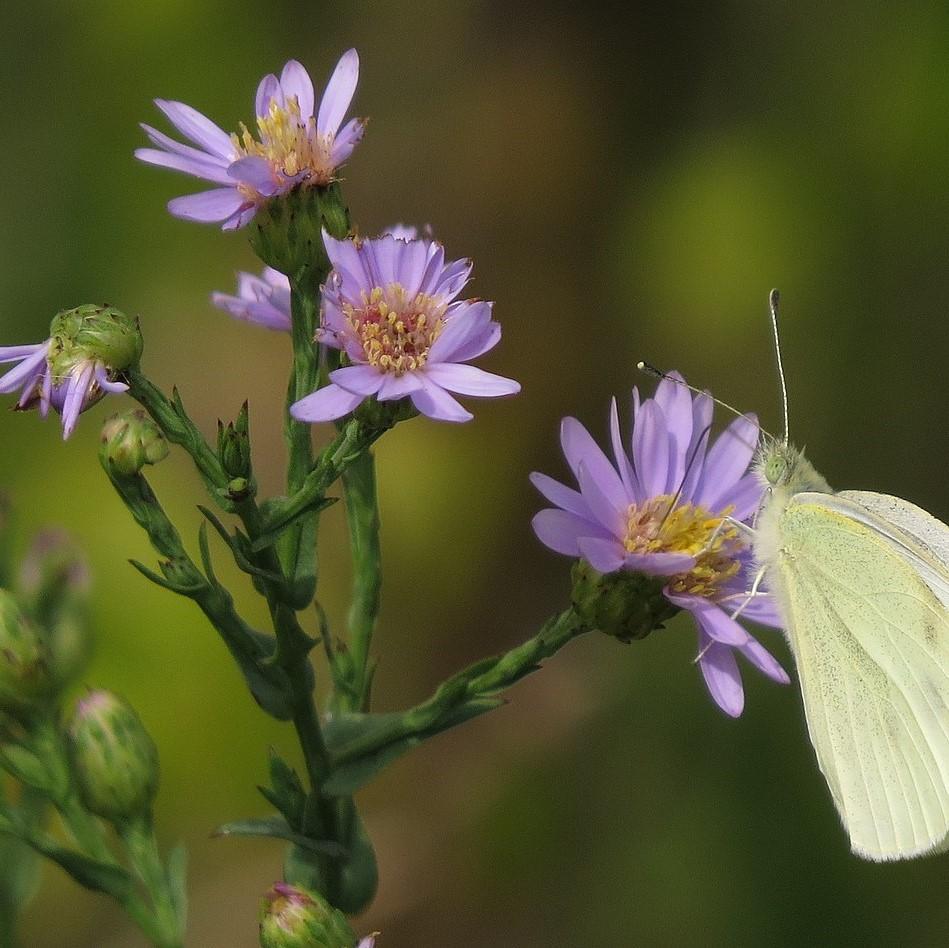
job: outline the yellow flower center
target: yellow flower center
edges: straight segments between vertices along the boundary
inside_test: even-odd
[[[396,282],[362,293],[362,306],[342,303],[343,314],[355,336],[360,340],[367,363],[384,371],[400,376],[422,368],[426,363],[430,349],[444,328],[445,303],[441,298],[420,293],[409,299],[404,288]]]
[[[668,578],[668,587],[675,593],[714,598],[723,583],[737,574],[741,567],[737,557],[743,546],[736,528],[727,524],[725,520],[733,508],[729,506],[716,515],[700,506],[689,503],[677,504],[673,495],[659,495],[639,505],[631,503],[627,512],[627,530],[624,544],[627,552],[636,554],[679,553],[695,557],[697,562],[689,571]]]
[[[333,178],[333,167],[330,156],[334,140],[333,136],[317,134],[315,120],[312,116],[303,121],[297,97],[292,95],[284,108],[271,98],[267,115],[257,117],[258,138],[254,136],[244,123],[240,123],[240,133],[231,134],[231,140],[237,152],[243,156],[260,156],[268,161],[277,181],[282,182],[303,173],[306,185],[327,185]],[[243,190],[252,190],[242,185]]]

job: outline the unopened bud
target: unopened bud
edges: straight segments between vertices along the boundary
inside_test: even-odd
[[[48,646],[37,625],[23,613],[12,594],[0,588],[0,710],[16,715],[41,705],[53,690]]]
[[[572,599],[575,610],[585,625],[625,642],[643,638],[660,627],[680,610],[663,595],[664,578],[623,571],[601,575],[583,560],[577,560],[572,571],[573,584]]]
[[[274,883],[261,905],[260,924],[260,945],[264,948],[355,948],[356,938],[342,912],[333,908],[318,893],[284,883]]]
[[[115,694],[104,690],[95,690],[79,701],[68,730],[68,742],[71,768],[83,802],[90,812],[116,823],[147,813],[157,790],[159,776],[158,757],[155,745],[134,709]]]
[[[263,262],[289,277],[292,281],[315,288],[329,266],[321,234],[324,228],[333,236],[342,240],[349,232],[349,214],[336,183],[323,187],[302,185],[286,193],[275,196],[260,206],[250,226],[252,247]]]
[[[157,424],[142,410],[135,410],[111,416],[104,423],[101,434],[100,458],[109,469],[122,475],[131,476],[139,473],[144,466],[157,463],[168,456],[169,446]]]
[[[54,380],[70,377],[77,365],[87,362],[99,362],[116,374],[137,365],[142,355],[143,343],[137,320],[108,305],[85,304],[78,307],[60,312],[53,318],[50,329],[50,348],[47,359]]]
[[[245,401],[236,420],[225,425],[219,421],[218,426],[218,452],[222,467],[231,479],[249,479],[251,470],[251,460],[249,434],[248,405]]]

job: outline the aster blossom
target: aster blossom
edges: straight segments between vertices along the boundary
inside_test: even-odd
[[[37,406],[41,417],[45,418],[51,408],[61,415],[64,440],[71,435],[81,414],[109,393],[117,394],[128,390],[128,386],[120,377],[125,370],[139,362],[142,346],[137,321],[110,307],[89,304],[59,313],[51,324],[50,337],[43,343],[0,347],[0,363],[18,363],[0,378],[0,393],[20,392],[15,408],[23,411]]]
[[[609,459],[578,420],[566,417],[561,425],[561,444],[567,461],[579,485],[579,492],[539,472],[530,476],[534,485],[555,507],[538,512],[532,527],[543,544],[560,553],[582,558],[603,575],[623,570],[662,578],[664,598],[692,615],[698,628],[698,663],[711,697],[728,715],[737,716],[743,711],[744,694],[736,652],[773,681],[788,683],[788,675],[768,651],[737,620],[736,613],[767,626],[781,627],[775,604],[766,592],[748,595],[755,571],[750,549],[735,522],[747,522],[756,513],[762,498],[762,483],[749,468],[758,439],[758,423],[752,414],[736,418],[713,442],[709,436],[714,403],[707,392],[693,396],[678,374],[672,373],[660,382],[654,398],[641,401],[637,388],[632,393],[633,427],[628,451],[622,439],[616,400],[612,400],[610,426],[613,459]]]
[[[519,383],[464,363],[490,350],[500,341],[501,328],[492,318],[492,303],[477,299],[456,299],[470,278],[471,260],[446,261],[443,245],[428,238],[407,239],[386,234],[378,238],[337,240],[324,231],[324,245],[333,268],[323,289],[321,323],[316,339],[326,346],[341,350],[349,364],[330,372],[330,383],[292,405],[291,414],[298,420],[312,422],[333,420],[352,411],[368,396],[386,402],[408,397],[419,412],[438,421],[464,422],[474,417],[450,393],[479,397],[494,397],[515,394],[521,389]]]
[[[212,294],[213,304],[238,319],[256,324],[272,330],[290,332],[292,327],[290,282],[286,275],[269,266],[264,268],[260,276],[241,271],[237,273],[237,295],[218,292]],[[415,239],[418,232],[416,227],[396,223],[383,232],[403,240]]]
[[[213,189],[173,199],[167,207],[174,216],[188,220],[221,224],[224,231],[245,227],[263,203],[298,186],[325,186],[334,180],[336,169],[348,159],[363,136],[365,120],[353,119],[343,125],[358,83],[359,59],[355,48],[341,56],[318,103],[309,74],[296,59],[286,63],[279,78],[272,73],[262,78],[256,93],[256,134],[242,123],[238,132],[229,134],[194,108],[180,102],[158,99],[154,102],[172,124],[191,144],[184,144],[143,123],[142,127],[155,148],[140,148],[134,153],[141,161],[183,172],[219,186]]]

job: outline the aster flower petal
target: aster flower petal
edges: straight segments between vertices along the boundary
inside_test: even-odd
[[[42,348],[45,352],[48,343],[41,343],[39,344],[30,344],[4,347],[0,347],[0,364],[18,361],[33,355]]]
[[[419,376],[424,386],[420,390],[412,393],[410,397],[414,405],[419,412],[433,419],[459,423],[471,420],[474,416],[444,390],[435,384],[427,381],[423,376]]]
[[[777,660],[754,638],[750,638],[746,644],[738,649],[751,664],[768,677],[780,684],[790,684],[790,677]]]
[[[501,338],[501,327],[499,323],[490,320],[479,330],[472,330],[469,334],[467,340],[459,343],[451,357],[452,362],[466,362],[478,357],[494,348],[499,342]]]
[[[351,104],[358,83],[359,59],[356,49],[350,49],[340,58],[323,93],[316,121],[317,130],[322,134],[336,134]]]
[[[314,115],[314,88],[310,77],[306,69],[296,60],[292,59],[285,64],[280,77],[280,86],[286,101],[295,96],[299,106],[300,116],[305,121]],[[334,134],[337,129],[333,128]]]
[[[633,436],[633,457],[636,474],[645,496],[655,496],[667,493],[670,457],[670,441],[663,410],[654,400],[648,400],[640,406],[635,418]]]
[[[615,543],[601,526],[579,515],[563,510],[549,508],[537,512],[532,521],[532,527],[542,543],[557,552],[576,557],[580,555],[580,538],[594,538]]]
[[[207,157],[199,159],[173,154],[158,149],[140,148],[135,150],[134,154],[137,159],[149,164],[174,170],[215,183],[229,183],[230,179],[227,169],[221,165],[214,162]]]
[[[581,493],[540,472],[533,472],[528,476],[531,482],[546,499],[564,510],[592,520],[592,514]]]
[[[764,495],[764,488],[757,474],[749,471],[728,490],[723,493],[717,502],[721,507],[733,507],[731,515],[735,520],[744,521],[753,516],[761,507]]]
[[[254,203],[248,202],[243,204],[229,217],[222,223],[221,228],[224,231],[228,231],[240,229],[250,222],[256,214],[257,208]]]
[[[150,141],[160,149],[185,158],[191,158],[198,162],[204,162],[221,169],[225,170],[232,160],[232,156],[222,157],[177,141],[145,123],[140,123],[140,127],[144,130]]]
[[[234,162],[228,167],[227,172],[229,179],[249,186],[265,197],[269,197],[281,190],[281,184],[275,180],[270,163],[265,158],[258,156],[247,156]]]
[[[657,405],[662,409],[668,434],[670,439],[670,463],[667,478],[666,492],[671,492],[677,489],[684,479],[693,430],[693,405],[690,391],[682,384],[682,376],[677,372],[670,372],[667,377],[660,381],[654,399]]]
[[[349,158],[364,136],[366,127],[366,120],[361,118],[353,118],[336,134],[330,154],[331,163],[335,166],[343,165]]]
[[[4,374],[0,379],[0,393],[8,393],[15,390],[25,383],[37,377],[44,371],[49,346],[48,342],[39,346],[18,365]]]
[[[331,371],[329,377],[332,382],[350,392],[366,397],[376,394],[379,390],[384,380],[385,376],[369,365],[352,365]]]
[[[617,401],[615,397],[611,399],[610,428],[610,433],[615,462],[626,492],[631,500],[641,498],[635,474],[629,460],[628,456],[623,448],[619,421]]]
[[[168,204],[168,210],[172,215],[184,219],[203,223],[225,221],[241,210],[246,205],[246,199],[234,188],[220,188],[172,199]]]
[[[708,451],[702,479],[697,492],[697,500],[704,506],[714,509],[720,499],[747,470],[757,445],[759,431],[756,416],[749,414],[735,419],[722,433]]]
[[[459,394],[477,397],[496,397],[517,394],[521,389],[520,384],[514,380],[490,373],[472,365],[449,363],[435,364],[426,367],[425,374],[428,379],[446,390]]]
[[[62,427],[64,440],[70,436],[75,427],[94,380],[94,367],[92,363],[87,363],[70,376],[62,411]]]
[[[112,381],[109,377],[108,371],[100,361],[94,364],[94,379],[96,383],[103,391],[113,394],[119,394],[128,391],[129,385],[120,381]]]
[[[695,558],[685,554],[677,553],[648,553],[642,554],[630,553],[625,556],[625,564],[628,569],[648,575],[659,576],[670,576],[686,572],[695,566],[696,562]],[[671,598],[667,593],[666,598]]]
[[[740,717],[744,707],[744,693],[738,666],[731,649],[712,640],[703,633],[700,637],[700,657],[698,662],[710,695],[718,706],[731,717]]]
[[[393,374],[384,374],[382,384],[376,396],[379,401],[386,401],[397,400],[420,390],[423,386],[416,373],[407,373],[401,377]]]
[[[184,103],[156,98],[155,103],[175,127],[187,138],[213,155],[231,160],[236,157],[234,146],[229,136],[216,124],[201,113]]]
[[[429,359],[433,362],[463,361],[465,349],[471,348],[475,351],[488,351],[484,346],[491,317],[492,304],[482,301],[472,301],[469,305],[456,309],[446,321],[445,327],[430,349]]]
[[[679,595],[666,591],[666,598],[692,613],[707,636],[720,644],[736,647],[744,646],[751,640],[751,636],[736,620],[732,619],[717,604],[701,597],[688,595]]]
[[[268,74],[262,78],[258,86],[255,101],[255,109],[257,117],[264,117],[269,113],[271,100],[275,100],[280,107],[285,107],[285,102],[280,82],[274,74]]]
[[[618,540],[622,539],[626,531],[626,511],[629,504],[617,504],[600,485],[585,463],[581,461],[578,472],[578,479],[583,499],[588,505],[596,520]],[[617,554],[622,559],[622,548]]]
[[[585,468],[609,502],[611,507],[618,510],[627,507],[631,499],[627,496],[621,479],[607,458],[586,429],[577,419],[568,417],[561,422],[561,445],[568,463],[578,480],[581,463]]]
[[[362,402],[363,396],[354,394],[334,384],[330,384],[296,402],[291,406],[290,413],[296,420],[310,422],[330,421],[350,413]]]
[[[618,570],[625,564],[622,549],[612,538],[608,540],[587,536],[582,536],[578,542],[581,556],[600,573],[607,574]]]

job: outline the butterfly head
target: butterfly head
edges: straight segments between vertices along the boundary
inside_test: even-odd
[[[802,451],[782,440],[766,437],[762,442],[756,453],[754,467],[763,485],[772,491],[781,490],[791,494],[803,491],[831,492],[830,486],[805,457]]]

